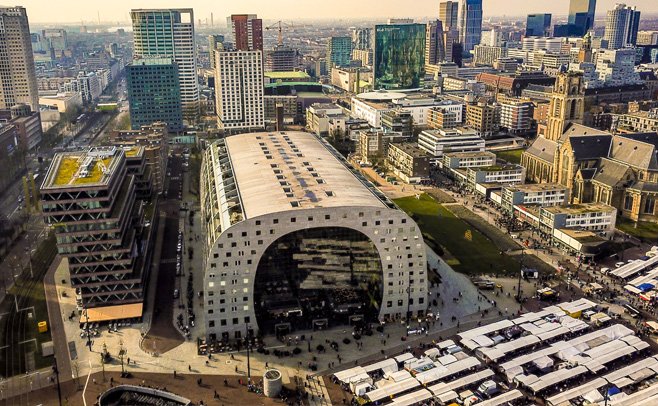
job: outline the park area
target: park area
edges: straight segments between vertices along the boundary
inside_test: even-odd
[[[654,223],[644,222],[636,222],[623,218],[619,218],[616,225],[619,230],[632,236],[638,238],[643,241],[647,242],[658,241],[658,224]]]
[[[469,275],[477,275],[485,273],[516,275],[520,268],[520,264],[516,260],[502,252],[492,241],[474,227],[454,214],[427,194],[423,194],[418,197],[413,196],[393,200],[396,204],[413,218],[421,229],[426,243],[440,254],[443,252],[442,258],[457,271]]]
[[[520,164],[521,160],[522,152],[523,154],[524,149],[513,149],[515,150],[496,151],[495,154],[497,158],[502,159],[512,164]]]

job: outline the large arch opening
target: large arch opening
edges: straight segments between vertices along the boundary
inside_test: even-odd
[[[265,334],[285,334],[291,331],[305,329],[315,329],[342,324],[369,323],[377,320],[381,304],[383,288],[383,276],[380,256],[373,242],[364,234],[359,231],[344,227],[323,227],[299,230],[280,237],[267,248],[260,260],[256,272],[254,290],[255,313],[260,331]]]

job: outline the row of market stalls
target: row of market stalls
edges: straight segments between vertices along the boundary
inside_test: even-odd
[[[633,363],[622,368],[609,373],[551,397],[546,400],[547,406],[568,406],[579,401],[593,403],[604,402],[607,396],[610,405],[624,404],[628,404],[629,395],[623,392],[622,389],[634,385],[640,384],[648,379],[653,378],[658,374],[658,357],[652,356]],[[635,399],[640,400],[636,395]]]
[[[648,380],[655,379],[658,371],[658,356],[649,353],[649,344],[637,337],[632,329],[620,324],[610,324],[611,319],[598,310],[597,304],[587,299],[580,299],[575,301],[562,303],[509,320],[503,320],[462,332],[453,339],[439,342],[417,357],[409,352],[366,366],[358,366],[336,373],[334,379],[356,396],[360,404],[407,406],[432,404],[447,405],[455,402],[465,406],[526,405],[532,404],[531,399],[538,400],[552,406],[581,405],[583,400],[607,398],[611,405],[626,405],[629,399],[648,399],[658,396],[658,392],[646,388]],[[608,323],[598,323],[605,318]]]

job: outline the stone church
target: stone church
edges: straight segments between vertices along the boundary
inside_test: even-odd
[[[549,107],[549,116],[545,128],[539,128],[537,138],[523,154],[521,164],[526,167],[526,174],[528,181],[540,183],[559,183],[569,188],[572,203],[603,203],[616,207],[621,216],[634,221],[658,222],[658,211],[656,207],[658,196],[658,133],[614,134],[582,125],[584,110],[584,94],[582,74],[573,72],[559,73],[555,83]]]

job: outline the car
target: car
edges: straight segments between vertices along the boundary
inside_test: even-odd
[[[601,274],[605,275],[606,274],[610,271],[610,268],[606,267],[604,267],[600,269]]]
[[[174,289],[173,297],[174,299],[178,299],[179,297],[179,291],[178,289]]]
[[[616,263],[615,264],[615,268],[618,268],[625,265],[627,263],[623,262],[618,262]]]

